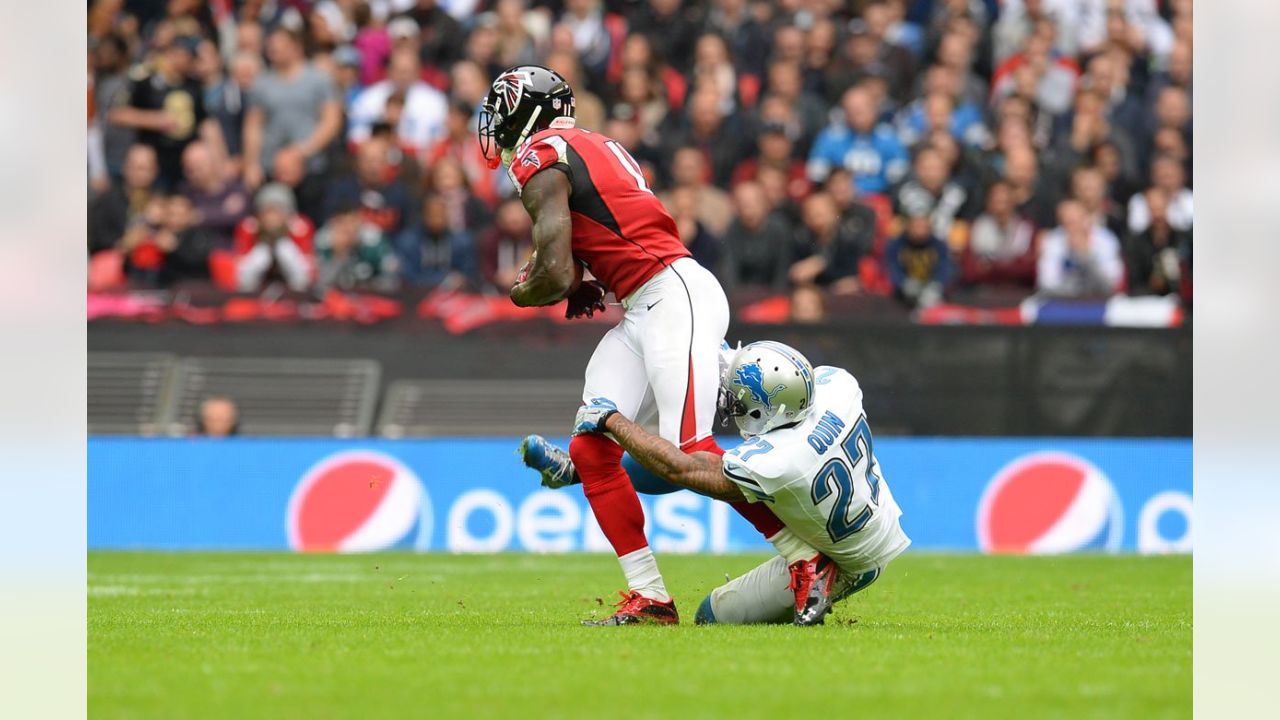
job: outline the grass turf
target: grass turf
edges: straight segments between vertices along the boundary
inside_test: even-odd
[[[1118,556],[998,557],[909,553],[896,561],[873,587],[838,606],[823,628],[692,626],[693,614],[702,597],[728,573],[739,575],[764,556],[661,556],[660,563],[686,623],[678,627],[587,628],[578,619],[605,614],[622,579],[613,558],[593,555],[541,556],[182,554],[93,552],[89,557],[89,710],[91,718],[244,718],[645,717],[1106,717],[1190,717],[1192,689],[1191,558]]]

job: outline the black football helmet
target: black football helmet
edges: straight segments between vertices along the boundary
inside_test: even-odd
[[[552,121],[564,117],[574,118],[575,106],[573,89],[558,73],[540,65],[522,65],[507,69],[494,80],[481,108],[478,123],[478,135],[482,151],[491,168],[497,168],[501,162],[501,151],[515,148],[526,138],[551,125]]]

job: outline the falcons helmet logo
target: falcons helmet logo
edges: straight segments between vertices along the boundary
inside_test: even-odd
[[[504,107],[502,108],[505,113],[510,113],[518,106],[523,94],[524,87],[530,83],[530,77],[528,72],[522,72],[512,71],[499,76],[492,84],[493,90],[502,101]]]

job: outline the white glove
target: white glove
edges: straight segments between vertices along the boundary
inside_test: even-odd
[[[605,423],[609,416],[619,411],[613,401],[602,397],[591,398],[589,403],[580,407],[576,415],[572,435],[576,436],[581,434],[605,432]]]

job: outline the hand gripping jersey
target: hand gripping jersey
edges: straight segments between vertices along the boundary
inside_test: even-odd
[[[862,391],[853,376],[838,367],[820,366],[814,370],[815,394],[813,409],[801,424],[752,438],[723,456],[723,470],[751,502],[765,502],[793,533],[837,562],[846,573],[858,573],[885,566],[911,543],[899,525],[900,512],[873,452],[871,434],[862,406]]]
[[[571,127],[551,127],[537,133],[516,151],[507,170],[518,192],[522,192],[526,182],[538,172],[552,168],[562,171],[568,176],[571,187],[569,202],[572,220],[572,254],[622,300],[675,260],[691,255],[680,241],[675,222],[648,187],[638,164],[620,144],[602,135]]]

